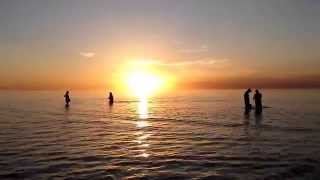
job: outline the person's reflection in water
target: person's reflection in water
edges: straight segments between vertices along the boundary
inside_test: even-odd
[[[109,113],[112,113],[113,109],[113,104],[110,104],[110,102],[108,107],[107,105],[107,109]]]
[[[69,91],[66,91],[65,95],[64,96],[65,100],[65,104],[66,110],[69,106],[69,104],[71,100],[69,95]]]
[[[251,110],[247,111],[247,108],[244,113],[244,123],[245,125],[249,125],[250,123],[250,111]]]
[[[109,105],[112,106],[114,102],[114,97],[112,93],[113,92],[109,92],[109,98],[108,96],[109,101]]]
[[[69,109],[69,105],[65,105],[65,112],[68,113]]]
[[[257,127],[261,126],[261,124],[263,119],[263,115],[262,113],[258,114],[260,113],[254,113],[254,116],[255,124]],[[252,118],[251,119],[251,115],[250,110],[248,113],[245,109],[244,114],[244,125],[249,125]]]
[[[255,113],[255,123],[257,127],[260,127],[262,123],[263,117],[264,116],[260,113],[261,114]]]

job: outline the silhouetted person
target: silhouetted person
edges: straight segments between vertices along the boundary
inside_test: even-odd
[[[257,114],[261,114],[262,112],[262,94],[258,91],[260,90],[255,90],[255,94],[254,94],[253,98],[255,102],[255,110]]]
[[[65,106],[68,107],[69,107],[69,104],[71,100],[69,96],[69,91],[66,91],[65,96],[64,94],[65,100],[65,104],[66,102]]]
[[[249,94],[252,92],[250,88],[246,90],[244,94],[244,98],[245,108],[245,112],[246,114],[250,112],[249,111],[252,109],[252,105],[250,103],[250,99]]]
[[[109,98],[108,96],[109,102],[109,103],[111,106],[114,102],[114,97],[112,93],[113,92],[109,92]]]

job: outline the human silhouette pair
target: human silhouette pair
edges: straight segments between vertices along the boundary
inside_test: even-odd
[[[256,89],[254,94],[253,99],[255,103],[255,111],[257,114],[261,114],[262,112],[263,107],[262,106],[262,94],[258,91],[260,90]],[[253,108],[251,104],[250,103],[250,93],[252,92],[251,88],[250,88],[246,90],[244,94],[245,111],[245,113],[249,113]]]

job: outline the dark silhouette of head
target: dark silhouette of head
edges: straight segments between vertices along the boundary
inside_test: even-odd
[[[69,91],[66,91],[66,94],[69,94]]]
[[[251,88],[247,89],[248,94],[249,93],[252,92]]]
[[[255,91],[258,95],[259,91],[257,88]]]

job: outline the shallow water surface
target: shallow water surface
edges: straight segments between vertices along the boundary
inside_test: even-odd
[[[109,106],[104,95],[100,93],[88,92],[71,92],[72,103],[68,109],[64,107],[63,92],[19,91],[12,92],[0,91],[0,179],[47,179],[51,178],[80,179],[317,179],[320,174],[318,168],[320,164],[320,90],[262,90],[264,105],[272,107],[264,109],[263,115],[257,116],[252,112],[245,116],[242,101],[242,91],[236,90],[219,90],[204,92],[195,92],[167,97],[152,98],[147,101],[134,101],[124,98],[117,98],[114,106]]]

